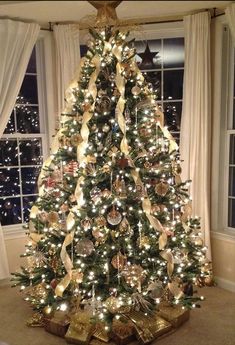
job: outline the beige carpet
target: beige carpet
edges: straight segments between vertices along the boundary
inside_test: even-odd
[[[206,300],[202,304],[202,308],[191,311],[191,319],[175,332],[161,339],[157,340],[154,344],[159,345],[235,345],[235,294],[217,287],[199,289],[200,294],[205,296]],[[31,316],[31,310],[27,304],[22,300],[22,296],[17,289],[3,286],[0,289],[0,345],[5,344],[10,345],[66,345],[66,341],[58,337],[52,335],[48,333],[41,328],[30,328],[25,325],[25,321]]]

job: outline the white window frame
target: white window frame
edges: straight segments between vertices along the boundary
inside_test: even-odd
[[[229,136],[231,132],[228,128],[230,119],[232,115],[233,105],[233,52],[231,38],[228,34],[225,41],[224,27],[229,25],[226,21],[225,15],[212,19],[211,41],[212,45],[211,53],[212,65],[212,138],[211,144],[212,150],[211,179],[211,234],[214,239],[231,242],[235,242],[235,229],[228,227],[228,194],[229,172]]]
[[[39,37],[36,44],[37,79],[38,93],[38,102],[40,118],[40,133],[30,134],[17,133],[13,134],[4,134],[1,139],[7,138],[12,139],[16,138],[20,139],[41,138],[42,143],[43,161],[49,156],[50,152],[49,148],[52,142],[52,137],[54,133],[56,120],[55,95],[55,87],[54,83],[55,73],[55,68],[53,62],[54,58],[53,41],[52,32],[48,31],[40,31]],[[2,227],[5,239],[13,239],[25,237],[25,231],[23,227],[23,223],[3,226]]]

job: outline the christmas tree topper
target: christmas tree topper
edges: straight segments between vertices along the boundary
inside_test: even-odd
[[[123,1],[88,1],[90,4],[98,10],[96,20],[96,24],[112,24],[117,20],[116,7]]]

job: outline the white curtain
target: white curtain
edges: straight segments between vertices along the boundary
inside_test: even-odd
[[[230,30],[232,34],[233,40],[235,43],[235,3],[230,4],[226,9],[225,12],[226,17]]]
[[[8,19],[1,19],[0,22],[0,137],[2,136],[11,113],[14,107],[26,70],[29,59],[39,33],[40,28],[38,24],[30,23],[25,23]],[[0,280],[9,277],[9,273],[4,238],[1,226],[0,227]]]
[[[57,113],[60,114],[63,110],[65,106],[64,100],[65,96],[65,91],[74,77],[77,70],[79,66],[80,58],[80,50],[79,29],[78,25],[70,24],[65,25],[55,25],[53,30],[54,34],[56,50],[56,65],[57,87]]]
[[[189,179],[192,180],[190,192],[192,198],[193,214],[201,218],[201,226],[205,244],[208,248],[207,257],[211,260],[210,231],[210,175],[211,153],[211,109],[210,48],[210,16],[208,12],[203,12],[193,15],[184,16],[185,37],[185,63],[183,93],[183,106],[181,124],[180,149],[181,157],[183,161],[182,166],[182,178],[185,180]]]
[[[16,99],[20,89],[32,50],[38,36],[40,28],[38,24],[32,23],[25,23],[2,18],[0,21],[0,100],[1,98],[0,107],[0,138],[4,131],[10,115],[14,107]]]

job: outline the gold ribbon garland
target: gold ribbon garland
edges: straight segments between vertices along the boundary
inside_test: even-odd
[[[60,255],[61,260],[64,265],[65,269],[66,269],[67,273],[60,283],[56,286],[55,293],[56,296],[58,296],[62,297],[63,295],[64,290],[67,288],[72,278],[72,274],[73,264],[71,259],[68,254],[65,248],[73,242],[74,235],[74,231],[71,231],[71,232],[67,234],[63,243]],[[68,219],[71,219],[69,218],[70,214],[69,213]]]

